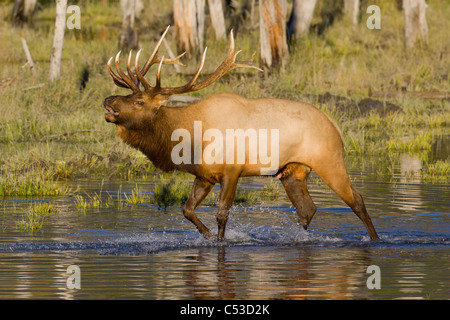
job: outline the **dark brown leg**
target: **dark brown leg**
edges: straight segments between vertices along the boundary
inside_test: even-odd
[[[280,179],[290,200],[296,209],[300,222],[306,231],[316,211],[315,205],[311,198],[307,189],[307,180],[310,170],[308,167],[297,164],[292,164],[284,170]]]
[[[379,239],[369,215],[367,211],[362,197],[352,186],[345,167],[343,160],[333,162],[330,158],[330,163],[334,164],[331,166],[320,166],[312,167],[315,171],[330,188],[350,207],[363,223],[367,230],[372,241]]]
[[[354,202],[350,204],[349,205],[357,216],[358,216],[365,226],[370,236],[371,240],[378,240],[379,238],[371,220],[371,219],[367,211],[362,197],[353,187],[351,187],[353,194]]]
[[[193,185],[190,195],[183,207],[183,212],[184,216],[194,224],[202,235],[207,239],[212,237],[210,230],[199,220],[195,214],[195,209],[204,199],[210,192],[214,185],[207,181],[196,178]]]

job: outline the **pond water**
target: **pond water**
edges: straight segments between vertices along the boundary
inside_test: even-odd
[[[183,216],[180,207],[169,207],[165,213],[149,203],[138,205],[124,204],[122,196],[138,184],[142,190],[154,190],[149,181],[117,181],[83,180],[69,182],[81,192],[94,193],[113,200],[108,207],[92,208],[83,214],[77,210],[73,195],[41,199],[9,198],[1,200],[0,225],[0,299],[306,299],[450,299],[450,184],[422,184],[418,178],[405,175],[405,171],[417,170],[417,159],[404,155],[399,166],[394,167],[388,178],[369,165],[362,166],[359,160],[350,161],[349,170],[355,188],[362,194],[381,241],[371,242],[361,222],[332,191],[312,179],[308,187],[318,210],[307,232],[296,224],[296,213],[285,198],[280,184],[281,200],[255,205],[235,205],[231,211],[225,240],[222,244],[204,240]],[[56,214],[46,217],[41,231],[25,232],[17,228],[17,223],[32,202],[48,201],[58,209]],[[214,231],[216,207],[202,205],[197,211],[200,218]],[[249,178],[241,181],[240,188],[257,191],[269,183],[269,178]],[[74,265],[79,268],[72,274],[69,267]],[[378,267],[378,271],[371,271],[370,265]]]

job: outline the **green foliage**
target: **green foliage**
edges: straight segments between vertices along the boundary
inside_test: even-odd
[[[173,176],[167,179],[160,175],[158,180],[155,184],[155,193],[154,191],[152,202],[162,209],[166,210],[168,206],[176,205],[182,205],[188,199],[191,189],[191,183],[177,176]]]
[[[55,196],[70,193],[59,181],[94,176],[109,178],[134,179],[154,176],[160,173],[141,153],[123,144],[115,135],[115,127],[104,121],[102,103],[104,98],[113,94],[125,95],[130,91],[116,87],[107,72],[106,61],[117,52],[117,40],[120,32],[122,15],[118,1],[109,1],[106,7],[99,1],[77,1],[81,9],[82,17],[81,30],[66,30],[62,62],[62,77],[56,82],[47,81],[54,22],[54,1],[41,1],[42,7],[35,15],[32,26],[26,26],[19,30],[11,28],[8,20],[12,7],[12,1],[0,1],[0,42],[8,45],[0,50],[0,103],[2,110],[0,125],[0,196]],[[353,26],[345,19],[336,18],[331,26],[323,25],[322,10],[337,6],[335,2],[319,2],[311,33],[291,44],[288,66],[278,72],[261,74],[253,70],[235,70],[213,85],[192,94],[201,97],[224,91],[231,91],[250,98],[272,97],[312,102],[336,121],[342,130],[347,154],[392,159],[392,153],[407,151],[428,151],[435,137],[449,134],[450,112],[448,100],[427,100],[413,95],[379,100],[388,100],[399,107],[400,112],[393,114],[370,113],[356,117],[351,105],[344,110],[335,103],[316,104],[316,96],[327,92],[357,101],[370,97],[372,92],[403,90],[421,92],[433,91],[450,92],[448,38],[450,7],[446,1],[433,1],[427,9],[429,32],[428,44],[421,44],[409,50],[404,47],[403,17],[393,1],[377,0],[376,4],[382,8],[382,30],[369,30],[365,25],[366,14],[362,11],[360,24]],[[172,1],[154,0],[151,5],[159,10],[147,10],[137,23],[140,29],[140,45],[143,49],[142,56],[148,55],[159,35],[171,21]],[[163,208],[184,202],[190,191],[190,185],[176,173],[171,180],[158,182],[153,201]],[[212,28],[207,27],[205,37],[208,51],[202,76],[213,71],[225,56],[228,49],[228,40],[216,40]],[[246,61],[253,51],[258,51],[259,30],[244,23],[235,34],[236,49],[243,49],[237,59]],[[186,83],[186,75],[173,72],[172,66],[163,66],[163,86],[177,86]],[[35,75],[27,69],[19,32],[23,34],[35,62]],[[262,199],[277,199],[279,191],[271,181],[258,197]],[[89,79],[84,90],[79,89],[79,78],[86,65],[89,71]],[[194,71],[198,63],[185,57],[183,61],[185,74]],[[144,201],[136,189],[128,198],[130,202]],[[254,193],[238,192],[238,199],[254,199]],[[174,28],[166,37],[175,52]],[[212,204],[217,202],[217,195],[213,191],[205,201]],[[94,199],[79,199],[80,207],[84,202],[94,204]],[[327,27],[318,32],[318,25]]]
[[[23,231],[39,231],[42,227],[44,222],[44,218],[54,213],[55,209],[52,204],[44,203],[38,203],[40,204],[35,204],[31,206],[26,210],[24,219],[18,222],[18,228]]]

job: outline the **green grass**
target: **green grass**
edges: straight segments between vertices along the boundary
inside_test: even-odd
[[[63,183],[82,177],[96,177],[134,180],[138,178],[155,178],[158,183],[153,202],[164,208],[170,205],[182,203],[189,194],[190,186],[179,173],[160,179],[160,173],[140,152],[125,145],[115,135],[115,126],[104,122],[102,102],[105,97],[116,94],[125,95],[130,91],[115,86],[106,70],[106,61],[117,52],[117,42],[121,24],[121,13],[118,1],[109,1],[105,8],[99,1],[88,0],[79,2],[82,15],[81,30],[66,30],[62,62],[62,76],[57,82],[48,81],[49,59],[53,36],[54,2],[46,1],[35,17],[33,26],[16,29],[10,27],[8,20],[12,6],[12,2],[0,1],[0,42],[9,44],[0,50],[0,80],[10,79],[0,86],[0,103],[2,110],[0,126],[0,196],[56,196],[75,193]],[[450,6],[447,1],[432,1],[427,10],[429,33],[429,44],[422,43],[407,52],[404,47],[403,14],[395,8],[393,1],[375,0],[382,9],[382,30],[370,30],[366,28],[364,11],[359,25],[354,28],[345,20],[338,19],[320,35],[312,32],[291,47],[288,68],[264,76],[254,71],[235,71],[213,85],[192,94],[201,97],[224,91],[231,91],[250,98],[272,97],[306,101],[315,104],[335,120],[343,132],[346,155],[359,159],[376,159],[380,172],[386,173],[393,165],[386,165],[386,161],[396,162],[396,154],[403,152],[427,153],[436,137],[449,134],[450,110],[449,100],[429,100],[413,96],[384,99],[398,106],[402,112],[384,115],[373,113],[363,116],[355,116],[353,110],[340,110],[331,102],[318,105],[315,96],[326,93],[350,98],[357,102],[377,91],[399,91],[402,85],[409,91],[423,92],[430,91],[450,92],[449,57],[450,42],[448,37]],[[172,1],[154,0],[151,5],[159,10],[148,10],[138,23],[143,57],[148,55],[160,33],[170,22]],[[225,56],[228,49],[228,40],[216,40],[207,20],[205,40],[208,50],[203,75],[211,72]],[[236,49],[243,49],[238,58],[246,61],[255,50],[258,64],[258,29],[244,26],[236,34]],[[186,76],[177,74],[168,66],[163,69],[162,79],[164,86],[177,86],[187,82]],[[25,37],[37,68],[34,75],[24,66],[26,61],[18,33]],[[257,196],[262,199],[277,199],[279,192],[274,185],[270,185]],[[423,175],[429,176],[440,170],[439,164],[429,163],[425,159]],[[89,70],[89,80],[84,90],[79,90],[79,76],[86,66]],[[166,37],[175,52],[174,27]],[[192,61],[184,60],[188,73],[197,67]],[[217,194],[212,193],[205,201],[210,204],[217,202]],[[131,202],[140,201],[140,194],[128,195]],[[254,194],[238,194],[238,199],[247,197],[250,203]],[[154,82],[154,70],[150,70],[148,79]],[[320,23],[320,16],[316,14],[315,23]],[[443,179],[429,179],[434,182]]]
[[[125,192],[124,195],[125,199],[128,204],[134,204],[132,205],[147,203],[150,201],[150,196],[142,191],[136,184],[136,188],[133,190],[131,190],[131,195],[127,195]]]
[[[22,231],[37,231],[41,229],[44,223],[44,218],[54,213],[56,210],[52,204],[45,203],[35,204],[26,209],[24,219],[18,222],[18,228]]]
[[[433,163],[428,163],[423,169],[422,167],[421,176],[422,180],[426,182],[448,183],[450,180],[450,161],[448,160],[442,161],[444,160],[439,160]]]
[[[155,191],[152,198],[152,202],[165,211],[169,206],[178,205],[182,205],[186,201],[189,196],[192,186],[191,187],[192,181],[188,181],[176,176],[173,176],[169,178],[166,178],[162,175],[160,175],[155,184]]]
[[[81,213],[86,214],[88,209],[92,208],[94,209],[103,208],[107,208],[111,206],[113,202],[112,198],[108,197],[106,200],[101,197],[101,195],[95,192],[95,193],[91,194],[87,194],[86,196],[79,195],[75,195],[75,205],[77,209],[78,212]]]

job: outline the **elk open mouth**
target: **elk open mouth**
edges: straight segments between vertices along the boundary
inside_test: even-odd
[[[105,114],[105,118],[107,122],[114,122],[117,118],[119,115],[119,113],[114,110],[111,106],[107,105],[105,105],[105,109],[108,111]]]

